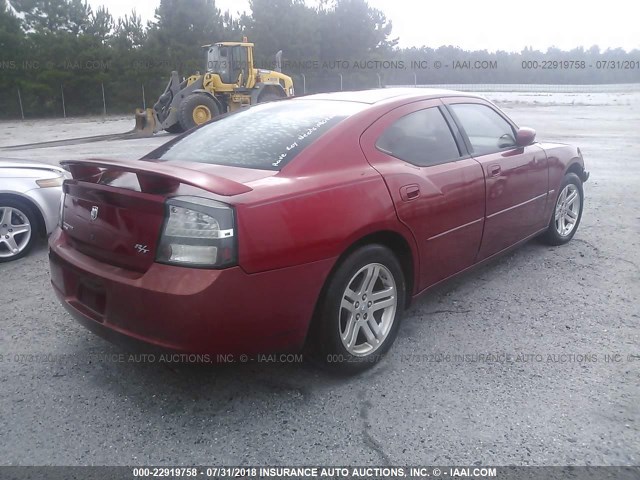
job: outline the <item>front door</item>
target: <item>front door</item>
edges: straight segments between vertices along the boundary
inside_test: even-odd
[[[491,106],[481,100],[466,99],[448,99],[446,103],[467,141],[468,147],[473,156],[482,166],[486,180],[486,209],[484,231],[481,245],[477,260],[482,260],[510,246],[544,228],[546,221],[544,214],[548,189],[548,162],[544,150],[535,144],[520,148],[515,143],[516,127]]]

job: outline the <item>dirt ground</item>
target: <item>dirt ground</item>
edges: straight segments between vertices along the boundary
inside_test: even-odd
[[[495,94],[500,106],[519,124],[536,128],[539,139],[580,145],[591,177],[585,188],[586,202],[581,227],[569,245],[553,248],[534,242],[425,296],[409,309],[390,355],[373,369],[355,378],[334,378],[303,363],[261,363],[224,366],[182,366],[118,357],[123,352],[77,325],[56,301],[49,285],[46,245],[42,245],[25,259],[1,265],[0,354],[0,457],[4,464],[69,465],[202,464],[255,465],[274,464],[433,465],[638,465],[640,461],[640,167],[640,102],[611,95],[608,106],[598,102],[535,101]],[[121,117],[107,119],[0,122],[0,146],[128,130],[134,120]],[[150,139],[104,142],[43,149],[0,151],[0,157],[27,158],[54,163],[62,159],[89,157],[136,158],[170,138],[165,135]]]

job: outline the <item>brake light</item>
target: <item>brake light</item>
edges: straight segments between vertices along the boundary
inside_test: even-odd
[[[172,197],[166,201],[166,209],[165,220],[156,257],[156,262],[186,266],[206,268],[224,268],[235,264],[237,260],[235,232],[235,217],[233,207],[210,199],[188,196]]]

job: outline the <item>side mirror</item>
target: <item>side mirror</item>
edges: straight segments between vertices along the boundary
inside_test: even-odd
[[[516,146],[523,147],[528,146],[534,143],[536,135],[535,129],[524,127],[520,127],[516,133]]]

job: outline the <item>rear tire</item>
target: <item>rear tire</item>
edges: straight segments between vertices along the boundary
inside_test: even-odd
[[[584,198],[582,182],[578,176],[574,173],[567,173],[564,178],[559,190],[547,231],[541,236],[541,240],[545,243],[556,246],[566,244],[572,239],[576,232],[580,223],[582,215],[584,203]]]
[[[39,228],[38,217],[33,208],[25,203],[11,199],[0,199],[0,263],[16,260],[25,256],[31,249],[39,237]]]
[[[221,113],[217,103],[211,96],[201,93],[195,93],[183,99],[179,106],[178,113],[179,124],[183,131],[185,131],[205,123]]]
[[[329,279],[318,305],[310,333],[309,347],[312,358],[324,366],[337,372],[350,374],[359,372],[371,367],[381,359],[394,342],[405,306],[406,286],[404,275],[400,264],[395,255],[386,247],[373,243],[356,250],[345,259]]]

